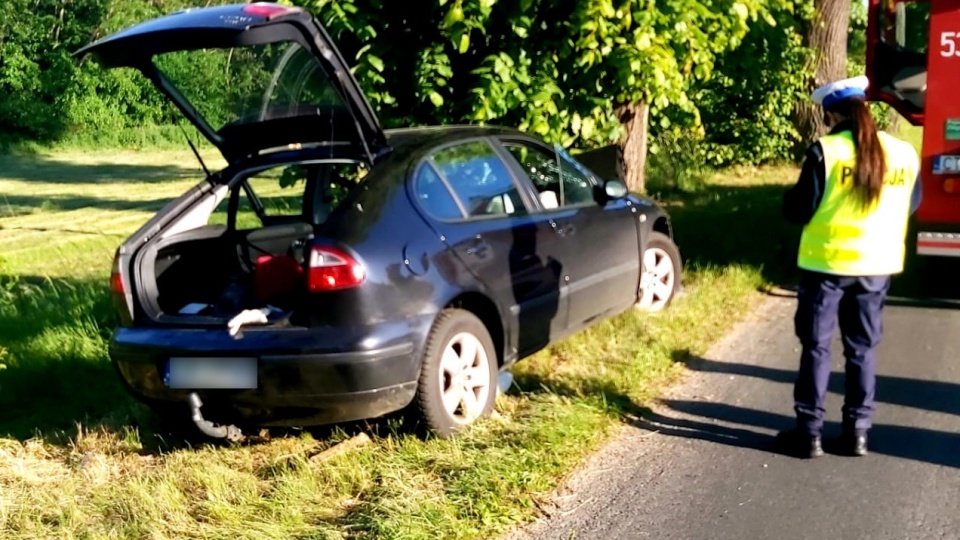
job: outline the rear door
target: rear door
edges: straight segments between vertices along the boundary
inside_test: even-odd
[[[560,240],[553,232],[548,218],[530,212],[535,206],[530,194],[517,180],[501,154],[486,138],[458,142],[436,150],[420,167],[415,177],[414,189],[420,204],[433,219],[434,225],[474,278],[482,282],[503,310],[509,348],[522,356],[542,348],[565,331],[567,324],[566,299],[561,293],[562,258]]]
[[[888,103],[913,124],[922,126],[928,94],[929,69],[927,54],[929,47],[930,1],[871,0],[868,13],[867,60],[867,75],[870,81],[868,92],[871,99]]]

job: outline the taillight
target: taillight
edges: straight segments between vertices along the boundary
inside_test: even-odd
[[[131,324],[133,319],[132,310],[132,294],[122,272],[120,260],[120,251],[118,250],[115,256],[112,270],[110,278],[110,289],[113,302],[115,307],[119,313],[122,325],[127,325]]]
[[[308,289],[312,292],[330,291],[358,286],[365,281],[366,274],[363,265],[358,262],[345,252],[338,249],[326,246],[314,246],[311,250],[310,254],[308,272]]]
[[[115,268],[112,273],[110,279],[110,288],[112,293],[121,297],[125,296],[126,292],[122,274]]]
[[[269,3],[258,3],[250,4],[242,8],[242,12],[246,14],[265,18],[269,20],[278,16],[290,13],[301,11],[299,8]]]

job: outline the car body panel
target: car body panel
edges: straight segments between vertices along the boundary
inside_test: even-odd
[[[623,199],[609,202],[602,207],[595,205],[575,208],[569,216],[557,216],[558,230],[562,231],[575,252],[568,276],[570,280],[570,325],[579,326],[611,313],[622,311],[634,303],[636,298],[623,293],[634,289],[640,278],[640,253],[636,212],[632,212],[633,206]]]

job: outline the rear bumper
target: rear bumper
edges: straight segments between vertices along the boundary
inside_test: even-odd
[[[118,330],[111,345],[111,357],[124,383],[132,395],[152,405],[186,404],[189,393],[196,392],[204,403],[203,414],[212,420],[260,425],[316,425],[372,418],[402,409],[413,399],[419,377],[421,351],[432,317],[419,321],[404,321],[361,330],[282,328],[244,329],[243,339],[233,339],[225,329],[182,329],[126,328]],[[257,358],[257,388],[242,390],[171,389],[164,381],[169,359],[176,356]]]
[[[960,257],[960,232],[936,232],[923,230],[917,233],[917,254],[925,256]]]

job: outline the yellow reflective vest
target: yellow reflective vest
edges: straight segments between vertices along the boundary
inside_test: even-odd
[[[874,205],[864,209],[853,184],[856,156],[855,144],[850,130],[821,138],[826,177],[824,193],[820,205],[811,220],[803,229],[798,257],[798,266],[803,269],[836,275],[856,276],[891,275],[903,272],[907,228],[913,191],[919,169],[919,159],[916,150],[909,144],[880,131],[879,137],[886,156],[887,170],[880,196]]]

